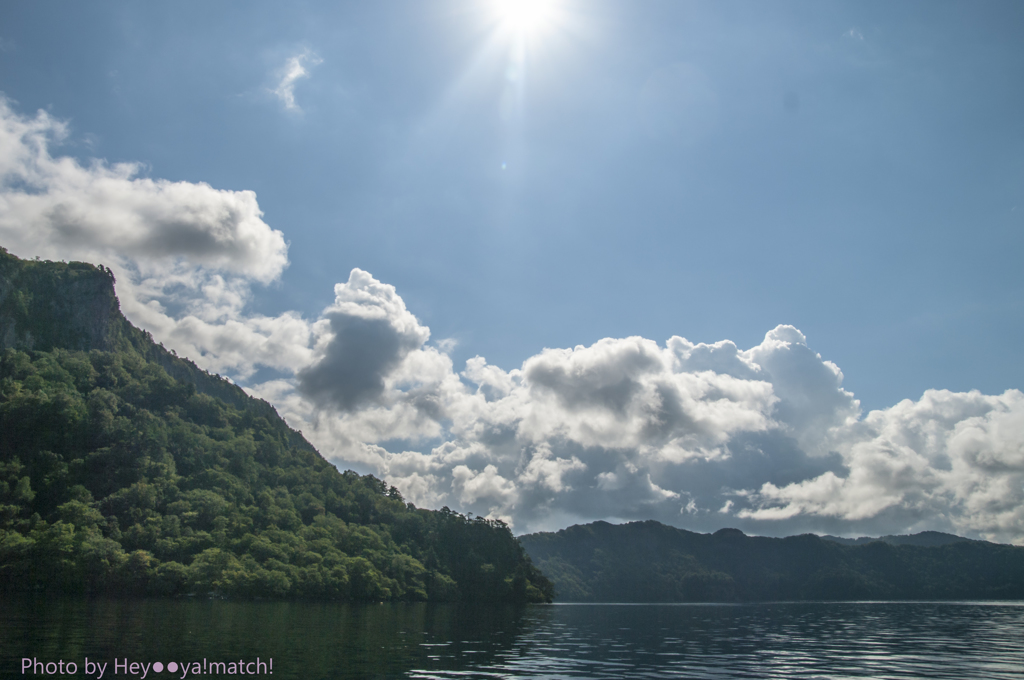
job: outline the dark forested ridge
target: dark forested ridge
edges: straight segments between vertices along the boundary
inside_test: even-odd
[[[872,542],[879,541],[895,545],[911,545],[925,547],[935,547],[955,543],[970,542],[972,539],[935,531],[925,531],[917,534],[907,535],[888,535],[876,538],[870,537],[847,538],[825,535],[820,538],[845,545],[864,545]]]
[[[723,602],[805,600],[931,599],[1024,599],[1024,548],[976,541],[934,532],[849,545],[808,534],[783,538],[750,537],[735,529],[724,529],[712,534],[699,534],[648,521],[614,525],[604,522],[573,526],[554,533],[537,533],[519,537],[535,564],[554,582],[558,601],[605,602]]]
[[[366,600],[451,600],[550,601],[552,589],[504,524],[451,512],[417,509],[383,481],[349,471],[342,474],[284,422],[270,405],[165,350],[121,316],[110,271],[88,264],[21,260],[0,249],[0,589],[121,594],[218,594],[241,597],[297,597]]]

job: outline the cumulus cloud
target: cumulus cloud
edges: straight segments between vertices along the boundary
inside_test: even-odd
[[[307,67],[311,67],[323,63],[321,59],[308,50],[304,51],[291,57],[286,61],[284,66],[279,72],[280,79],[272,92],[288,110],[297,111],[302,111],[295,99],[294,89],[298,80],[309,77],[310,73]]]
[[[998,396],[930,391],[920,399],[863,415],[855,396],[843,389],[841,369],[811,350],[799,329],[783,325],[769,331],[760,344],[743,351],[730,341],[703,345],[675,336],[662,345],[640,337],[602,340],[590,346],[544,350],[508,372],[474,356],[455,380],[448,357],[428,345],[429,331],[415,321],[394,290],[357,270],[339,291],[339,300],[360,299],[345,311],[342,321],[374,319],[381,351],[361,367],[373,380],[360,378],[339,393],[308,393],[302,372],[293,398],[311,400],[307,430],[325,452],[369,466],[421,504],[450,506],[511,522],[519,531],[556,528],[578,520],[655,518],[692,529],[713,530],[729,524],[756,533],[782,534],[811,530],[853,534],[937,529],[1007,541],[1024,540],[1024,443],[1024,396],[1014,390]],[[338,359],[347,335],[334,332],[315,366],[347,376],[353,369]],[[324,313],[334,328],[338,312],[340,301]],[[411,358],[421,357],[420,368],[410,369]],[[425,398],[432,408],[416,407]]]
[[[0,99],[0,176],[3,203],[0,224],[6,238],[32,241],[32,246],[82,250],[99,256],[113,254],[132,259],[145,268],[175,257],[215,269],[221,269],[267,282],[277,277],[287,264],[287,248],[282,234],[263,222],[254,192],[217,190],[204,183],[174,182],[140,177],[141,165],[133,162],[109,165],[96,161],[85,167],[69,157],[52,158],[48,147],[67,136],[67,126],[40,110],[34,118],[22,117],[13,112],[8,101]]]
[[[369,402],[379,400],[385,393],[385,381],[414,350],[419,350],[429,337],[429,330],[419,324],[392,286],[378,282],[369,273],[356,269],[351,272],[348,282],[335,287],[336,302],[323,313],[325,337],[315,363],[298,372],[298,385],[301,392],[322,406],[332,406],[344,411],[352,411]]]
[[[560,528],[574,522],[652,518],[703,532],[731,525],[753,533],[779,535],[807,531],[872,535],[934,529],[1024,544],[1024,394],[1013,389],[999,396],[931,390],[919,398],[864,415],[838,367],[813,351],[801,331],[785,324],[769,330],[759,344],[743,350],[730,340],[697,344],[677,335],[662,343],[640,337],[606,338],[588,346],[544,349],[509,371],[474,356],[458,371],[449,355],[452,341],[431,342],[430,330],[415,317],[394,287],[357,268],[335,288],[335,300],[314,320],[289,312],[271,318],[246,311],[254,286],[274,281],[288,264],[284,236],[265,223],[253,193],[218,190],[204,184],[148,179],[137,164],[84,163],[52,153],[68,134],[66,125],[43,112],[23,117],[0,99],[0,241],[18,255],[102,262],[114,269],[124,312],[155,337],[206,367],[244,381],[262,366],[279,369],[282,377],[246,388],[265,399],[337,464],[379,474],[417,505],[455,509],[509,521],[518,532]]]
[[[694,529],[712,530],[728,524],[756,533],[781,534],[812,530],[840,533],[875,533],[939,529],[1010,542],[1024,539],[1021,497],[1024,486],[1024,397],[1015,390],[1000,396],[938,392],[863,416],[855,396],[843,389],[841,369],[811,350],[799,329],[783,325],[769,331],[760,344],[743,351],[730,341],[703,345],[675,336],[662,345],[640,337],[601,340],[590,346],[544,350],[509,372],[474,356],[456,376],[448,356],[429,344],[429,330],[417,322],[393,288],[356,269],[324,314],[318,361],[283,388],[293,400],[306,404],[302,425],[322,450],[340,460],[355,461],[386,477],[417,503],[448,506],[512,522],[518,531],[556,528],[577,520],[655,518]]]
[[[1014,389],[997,396],[929,389],[918,402],[906,400],[889,409],[870,412],[864,420],[842,429],[835,439],[850,472],[841,477],[828,473],[780,487],[765,483],[753,497],[759,505],[745,514],[756,519],[782,519],[802,515],[833,517],[856,521],[887,514],[912,527],[939,523],[960,532],[982,535],[997,540],[1021,542],[1024,523],[1024,394]]]
[[[311,352],[304,349],[310,329],[297,315],[287,314],[277,318],[244,316],[241,312],[250,297],[252,283],[268,283],[278,278],[289,262],[283,234],[264,223],[254,192],[217,190],[204,183],[177,182],[143,177],[140,163],[108,164],[97,159],[86,164],[50,153],[69,135],[67,125],[41,110],[34,117],[21,115],[0,95],[0,239],[10,251],[23,256],[81,260],[109,265],[116,275],[122,307],[128,317],[210,370],[251,373],[257,363],[293,370],[310,362]]]

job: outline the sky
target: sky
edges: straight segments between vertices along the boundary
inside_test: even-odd
[[[418,506],[450,508],[509,521],[517,534],[591,521],[651,519],[702,532],[729,526],[762,536],[810,532],[855,536],[935,530],[1024,544],[1024,224],[1024,6],[1017,2],[713,2],[594,0],[390,0],[383,2],[2,3],[0,15],[0,245],[22,257],[87,261],[113,268],[124,314],[167,346],[268,400],[339,467],[380,475]]]

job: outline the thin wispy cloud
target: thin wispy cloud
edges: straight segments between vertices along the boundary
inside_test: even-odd
[[[301,79],[310,77],[310,68],[322,63],[322,59],[307,49],[300,53],[291,57],[286,61],[284,66],[279,72],[281,76],[280,80],[272,92],[283,104],[287,110],[298,112],[303,111],[295,99],[295,85]]]

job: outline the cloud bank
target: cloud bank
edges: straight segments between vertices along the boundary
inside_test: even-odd
[[[393,310],[376,328],[390,330],[388,361],[362,364],[374,377],[353,384],[374,384],[374,392],[354,401],[350,393],[309,392],[300,381],[280,381],[255,388],[289,407],[288,414],[331,456],[371,467],[419,505],[453,507],[509,521],[521,532],[598,519],[655,519],[702,531],[733,525],[754,533],[785,534],[803,531],[869,534],[935,529],[1017,543],[1024,537],[1024,395],[1014,389],[998,396],[937,390],[863,417],[855,396],[843,389],[840,369],[811,350],[798,329],[780,324],[758,345],[743,351],[730,341],[698,345],[676,335],[662,345],[643,338],[604,339],[588,347],[544,350],[509,372],[476,357],[456,376],[447,356],[426,344],[427,330],[412,321],[390,286],[381,286],[380,298],[363,298],[368,311]],[[325,385],[351,376],[350,370],[327,359],[341,351],[349,336],[325,334],[321,360],[310,368]],[[357,271],[338,291],[339,299],[351,299],[354,287],[367,288],[368,274]],[[412,337],[425,339],[410,349]]]
[[[380,474],[417,505],[455,509],[510,521],[517,532],[559,528],[577,522],[652,518],[701,532],[731,525],[752,533],[780,535],[808,531],[855,535],[941,530],[1024,545],[1024,394],[1014,389],[998,395],[930,390],[918,399],[864,414],[838,367],[814,352],[799,329],[779,324],[755,347],[741,349],[728,340],[706,345],[675,336],[662,343],[640,337],[606,338],[589,346],[544,349],[509,371],[476,356],[459,368],[408,308],[395,288],[356,268],[335,290],[335,300],[314,320],[290,312],[273,317],[248,313],[253,287],[277,280],[288,264],[285,238],[263,221],[254,193],[217,190],[205,184],[147,179],[138,165],[84,164],[50,152],[68,133],[65,125],[42,112],[26,118],[0,100],[0,242],[18,255],[103,262],[114,269],[124,313],[164,343],[206,367],[244,383],[262,366],[276,368],[286,377],[246,387],[275,404],[281,414],[342,468],[351,465]]]

